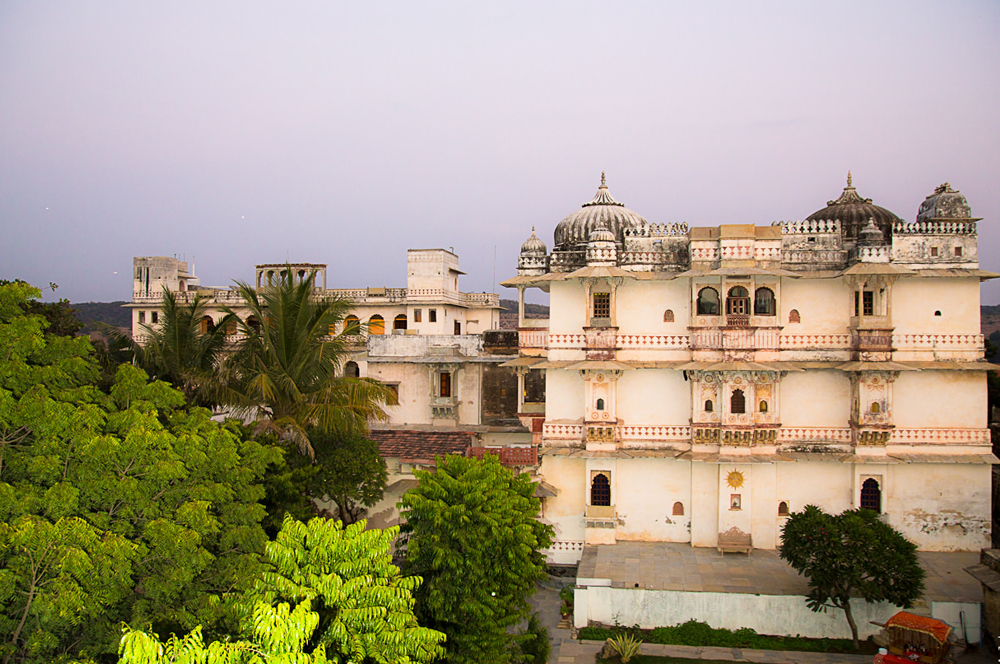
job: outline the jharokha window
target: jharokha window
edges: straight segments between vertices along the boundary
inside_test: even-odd
[[[379,315],[373,315],[369,320],[369,325],[368,327],[369,335],[385,335],[385,322],[383,317]]]
[[[774,292],[768,288],[762,287],[755,290],[754,314],[758,316],[773,316],[776,312]]]
[[[746,288],[740,286],[736,286],[730,289],[726,302],[726,311],[727,315],[746,315],[750,313],[750,306],[749,293]]]
[[[360,322],[357,316],[349,315],[344,320],[344,335],[360,335]]]
[[[697,302],[697,315],[719,315],[720,301],[718,291],[710,287],[706,287],[699,291]]]
[[[593,294],[593,318],[610,318],[610,293],[606,292],[598,292]]]
[[[595,474],[592,480],[591,493],[591,505],[596,506],[611,506],[611,493],[609,479],[604,473]]]
[[[868,478],[863,482],[860,495],[860,508],[867,509],[877,512],[881,512],[881,490],[878,481],[874,478]]]
[[[745,411],[746,405],[744,392],[738,388],[732,391],[731,400],[731,405],[730,412],[736,414],[741,414],[747,412]]]
[[[452,397],[452,378],[450,372],[441,372],[439,376],[439,396],[445,398]]]

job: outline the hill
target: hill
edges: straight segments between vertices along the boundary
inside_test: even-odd
[[[71,306],[78,318],[84,325],[79,334],[88,334],[99,331],[100,324],[105,324],[131,331],[132,310],[122,307],[129,302],[121,301],[113,302],[98,302],[72,303]]]

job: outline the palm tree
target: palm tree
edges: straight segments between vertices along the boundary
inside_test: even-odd
[[[314,451],[307,434],[307,428],[315,427],[328,432],[366,435],[369,422],[387,420],[383,406],[398,403],[394,394],[386,385],[374,380],[341,376],[340,369],[350,352],[343,334],[329,334],[332,330],[341,328],[352,302],[341,297],[314,297],[315,272],[297,282],[290,267],[279,282],[257,290],[247,283],[237,281],[237,287],[246,303],[247,316],[238,318],[242,339],[224,366],[223,381],[226,385],[224,400],[237,414],[256,418],[259,430],[272,430],[285,440],[294,441],[302,453],[313,459]]]
[[[189,304],[180,303],[174,293],[164,289],[158,324],[140,324],[144,339],[131,341],[131,346],[135,363],[146,371],[153,378],[169,382],[184,392],[190,403],[210,407],[216,405],[214,377],[228,343],[226,333],[235,323],[235,318],[230,312],[216,325],[208,323],[208,300],[197,293]]]

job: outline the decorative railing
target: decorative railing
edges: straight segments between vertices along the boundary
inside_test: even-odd
[[[726,325],[729,327],[749,327],[750,323],[750,316],[747,314],[728,314],[726,317]]]
[[[693,330],[691,336],[691,348],[696,350],[699,349],[716,349],[722,347],[723,334],[721,329],[717,328],[699,328]]]
[[[650,224],[643,226],[623,229],[624,236],[637,237],[661,237],[680,236],[687,235],[689,231],[688,225],[685,221],[678,223]]]
[[[912,444],[953,445],[990,445],[991,441],[989,429],[983,428],[929,429],[897,429],[893,430],[889,442],[893,444],[905,445]]]
[[[646,440],[667,441],[690,441],[691,435],[691,426],[677,426],[655,425],[650,426],[636,425],[620,425],[619,430],[619,436],[621,440],[626,441]]]
[[[673,262],[673,254],[668,252],[652,251],[626,251],[619,254],[621,265],[665,265]]]
[[[893,345],[898,350],[908,349],[925,350],[939,349],[944,350],[982,350],[984,346],[984,335],[980,334],[894,334],[892,338]]]
[[[550,548],[545,550],[545,554],[572,553],[582,553],[585,543],[582,541],[576,541],[554,540]]]
[[[583,439],[583,425],[579,424],[564,424],[550,423],[546,422],[543,426],[543,437],[547,439],[568,440],[575,440],[579,441]]]
[[[792,443],[801,442],[830,441],[848,443],[852,441],[851,428],[792,428],[784,427],[778,430],[777,440],[779,443],[786,442]]]
[[[780,334],[779,339],[779,348],[783,350],[834,349],[842,350],[851,348],[851,334]]]
[[[498,457],[502,465],[507,466],[533,466],[538,465],[538,460],[537,447],[532,446],[528,447],[504,447],[498,448],[476,447],[472,447],[470,451],[471,456],[481,460],[485,455],[490,454]]]
[[[718,246],[713,246],[709,247],[692,247],[690,251],[691,261],[715,261],[719,259],[719,254],[720,254]]]
[[[616,247],[613,246],[609,248],[588,247],[586,251],[586,258],[588,263],[601,262],[607,262],[616,263],[618,253]]]
[[[519,328],[518,333],[519,347],[529,349],[545,349],[548,344],[548,328]]]
[[[780,226],[782,234],[804,234],[808,235],[825,234],[841,234],[841,224],[839,220],[802,220],[800,221],[778,221],[771,224]]]
[[[884,263],[890,260],[890,245],[877,245],[875,246],[857,246],[851,249],[850,254],[851,259],[866,262]]]
[[[754,259],[757,261],[780,261],[782,257],[782,249],[779,243],[777,246],[763,246],[757,245],[754,249]]]
[[[582,334],[559,334],[549,333],[549,347],[561,349],[575,349],[584,348],[586,344],[586,335]]]
[[[976,221],[926,221],[910,222],[896,221],[893,226],[893,234],[942,234],[965,235],[977,235]]]
[[[755,247],[752,245],[731,245],[721,247],[721,258],[724,260],[749,260],[754,258]]]
[[[892,346],[893,334],[880,331],[856,330],[855,333],[854,345],[857,350],[866,351],[888,351],[892,350]]]
[[[840,264],[845,262],[847,258],[847,251],[843,250],[815,249],[791,249],[789,250],[784,250],[782,256],[782,262],[790,264]]]
[[[690,337],[687,335],[653,335],[619,334],[616,341],[617,347],[621,349],[635,350],[656,349],[683,350],[690,347]]]

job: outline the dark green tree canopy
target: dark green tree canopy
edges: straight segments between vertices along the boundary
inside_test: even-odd
[[[922,595],[924,574],[916,554],[916,546],[888,524],[882,521],[877,513],[866,509],[849,510],[836,515],[829,514],[811,504],[801,512],[793,513],[785,523],[779,553],[792,567],[809,579],[810,591],[806,602],[813,611],[822,611],[831,606],[843,610],[850,626],[856,648],[858,644],[858,630],[851,611],[850,598],[855,597],[870,603],[885,601],[904,608],[910,607]]]
[[[528,597],[534,592],[537,581],[545,577],[547,569],[542,550],[551,546],[552,528],[537,521],[541,501],[534,496],[535,485],[526,474],[516,475],[491,454],[480,460],[452,455],[438,458],[436,472],[417,471],[419,486],[405,494],[400,504],[408,535],[405,571],[424,577],[424,583],[417,592],[417,614],[423,624],[448,634],[446,661],[456,663],[507,663],[517,654],[517,642],[510,630],[529,615]]]

